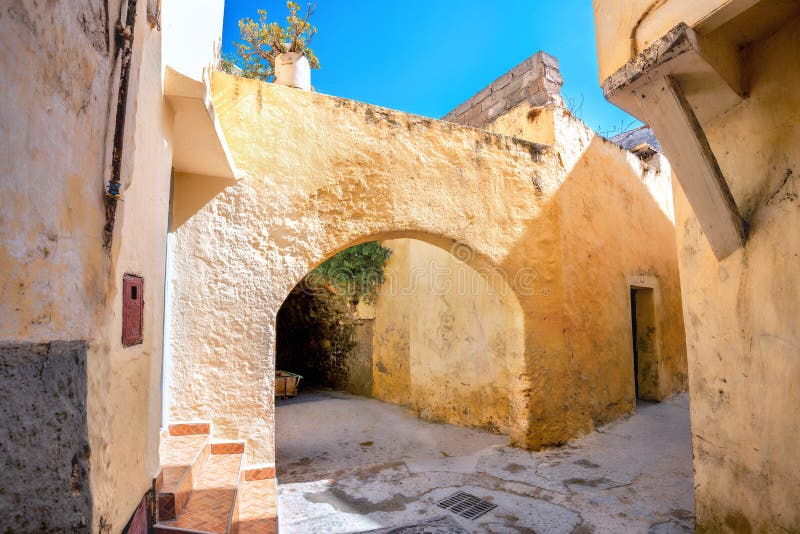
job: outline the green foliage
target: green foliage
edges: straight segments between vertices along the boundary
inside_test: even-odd
[[[242,69],[238,66],[237,62],[237,58],[234,54],[226,53],[221,57],[220,64],[220,70],[225,73],[240,76],[244,75]]]
[[[325,261],[309,274],[309,278],[313,280],[325,280],[354,302],[361,300],[367,303],[372,303],[377,296],[377,292],[384,281],[384,268],[392,251],[377,242],[367,242],[346,249]]]
[[[308,2],[305,17],[299,16],[300,7],[296,2],[288,1],[287,6],[290,14],[287,18],[287,26],[283,27],[276,22],[267,22],[267,10],[257,9],[258,20],[256,21],[248,17],[239,21],[239,27],[243,43],[235,42],[234,45],[241,60],[242,75],[245,77],[259,79],[263,81],[271,81],[274,76],[275,59],[278,54],[289,52],[299,52],[305,55],[312,69],[320,69],[319,60],[309,46],[318,29],[309,23],[309,19],[314,12],[312,5]]]

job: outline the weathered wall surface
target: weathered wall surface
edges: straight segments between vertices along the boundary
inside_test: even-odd
[[[572,356],[571,367],[580,390],[590,393],[574,397],[574,410],[596,425],[632,411],[635,407],[630,291],[631,287],[649,287],[654,289],[656,324],[654,334],[654,366],[639,366],[648,376],[640,376],[640,387],[644,381],[650,386],[639,391],[641,397],[658,401],[687,387],[686,352],[676,249],[671,177],[668,161],[657,155],[647,165],[632,154],[601,138],[567,110],[558,94],[551,94],[547,105],[523,102],[487,124],[489,130],[552,145],[565,176],[556,197],[559,206],[565,285],[565,332]]]
[[[275,313],[290,289],[315,265],[338,250],[365,240],[398,238],[388,265],[404,279],[415,279],[414,267],[436,258],[452,265],[448,250],[491,279],[498,273],[518,303],[518,312],[508,313],[509,301],[463,301],[456,296],[431,295],[431,288],[393,296],[392,309],[375,307],[372,393],[385,400],[411,406],[425,417],[507,431],[514,444],[535,448],[560,443],[634,407],[629,291],[634,276],[655,287],[660,325],[657,399],[681,389],[686,377],[680,316],[668,168],[648,172],[634,156],[600,140],[584,125],[567,117],[557,93],[547,95],[550,105],[533,107],[528,100],[502,114],[488,127],[553,143],[553,152],[516,139],[270,84],[217,75],[214,81],[215,105],[238,166],[248,174],[239,184],[226,188],[177,230],[175,319],[174,418],[213,418],[220,436],[249,440],[252,461],[272,461],[272,380]],[[496,317],[504,317],[507,336],[517,335],[508,324],[520,324],[521,349],[488,333],[475,344],[497,356],[475,357],[471,329],[501,330]],[[607,220],[586,233],[586,222],[596,209]],[[564,265],[570,262],[571,288],[563,286]],[[421,240],[441,250],[423,250],[407,238]],[[440,383],[449,383],[432,401],[429,393]],[[498,383],[508,391],[487,395]],[[635,240],[618,253],[626,236]],[[592,284],[607,280],[607,287],[592,289]],[[175,196],[176,212],[184,200]],[[637,241],[637,229],[648,237]]]
[[[650,359],[643,358],[644,346],[640,346],[640,398],[660,400],[687,388],[687,361],[671,196],[671,178],[669,165],[663,157],[658,157],[657,166],[646,165],[634,155],[601,138],[562,110],[556,109],[557,131],[561,138],[556,146],[563,147],[569,173],[558,195],[561,215],[564,255],[567,312],[566,329],[581,389],[591,390],[585,408],[596,425],[635,409],[635,403],[630,288],[647,287],[653,289],[655,309],[654,353]],[[648,370],[643,364],[655,360]]]
[[[6,340],[37,341],[88,339],[92,320],[97,318],[107,282],[102,249],[104,158],[114,57],[109,42],[119,5],[110,4],[113,20],[108,22],[102,2],[85,0],[75,9],[66,5],[32,6],[24,2],[4,2],[0,19],[0,67],[3,98],[0,102],[0,141],[2,147],[0,193],[0,269],[5,275],[0,282],[0,337]],[[76,138],[75,132],[82,132],[81,140]]]
[[[409,259],[411,239],[386,240],[381,244],[393,250],[385,266],[385,272],[390,273],[375,304],[375,319],[373,335],[373,396],[382,400],[408,406],[411,401],[411,342],[410,338],[411,328],[412,296],[409,291],[401,291],[401,283],[411,279]]]
[[[370,395],[372,391],[372,319],[360,319],[350,297],[338,294],[324,284],[316,284],[306,278],[291,291],[277,313],[276,322],[276,369],[301,374],[306,387],[327,387],[362,395]]]
[[[174,318],[173,418],[212,418],[220,435],[248,440],[251,461],[273,461],[273,392],[275,313],[291,289],[313,266],[342,248],[364,240],[413,236],[449,250],[455,238],[475,254],[475,261],[513,273],[532,267],[538,274],[536,289],[520,301],[526,326],[524,358],[512,380],[512,419],[520,423],[509,431],[519,443],[534,447],[566,440],[586,423],[572,418],[562,393],[570,388],[553,386],[570,380],[563,353],[561,268],[557,209],[548,202],[560,179],[549,152],[524,141],[325,96],[218,74],[214,78],[214,105],[237,164],[248,175],[235,186],[225,190],[177,230]]]
[[[484,128],[498,117],[523,104],[543,105],[550,101],[554,95],[558,95],[563,81],[560,73],[558,59],[544,52],[539,51],[497,79],[470,99],[461,104],[441,119],[478,128]]]
[[[72,532],[88,531],[91,527],[92,509],[92,495],[89,485],[89,445],[86,412],[87,391],[86,372],[86,345],[84,341],[70,342],[0,344],[0,421],[0,448],[3,452],[3,469],[0,473],[0,484],[3,488],[3,497],[0,501],[0,524],[6,532],[36,532],[57,528]]]
[[[706,132],[742,214],[750,224],[746,246],[718,263],[683,193],[676,187],[678,242],[689,355],[698,532],[771,532],[779,529],[800,533],[800,466],[797,461],[800,456],[800,418],[796,417],[800,398],[800,179],[800,94],[797,90],[800,75],[789,59],[800,57],[799,19],[788,21],[780,32],[751,46],[752,87],[749,99],[705,127]]]
[[[163,325],[165,246],[168,218],[171,163],[171,112],[162,104],[162,77],[161,32],[147,22],[145,1],[137,3],[137,23],[134,34],[134,45],[122,165],[121,200],[118,204],[111,249],[110,282],[101,317],[97,319],[94,344],[99,352],[89,356],[89,414],[92,455],[92,481],[96,508],[105,512],[95,519],[97,529],[108,528],[113,531],[124,526],[148,489],[159,470],[158,449],[160,418],[160,380]],[[144,304],[143,343],[126,348],[122,347],[122,278],[127,272],[144,278],[143,295]]]
[[[430,420],[483,428],[496,432],[507,432],[509,421],[509,368],[524,357],[522,316],[516,296],[502,280],[492,280],[446,251],[422,241],[403,239],[383,243],[393,250],[391,263],[386,268],[386,280],[375,306],[375,352],[382,355],[381,365],[376,363],[373,396],[409,406],[421,417]],[[385,343],[394,337],[405,339],[406,343]]]
[[[355,346],[344,361],[344,372],[337,387],[358,395],[371,396],[373,389],[373,371],[374,367],[373,352],[374,318],[362,318],[356,320],[353,325],[353,337]]]
[[[689,2],[681,0],[629,0],[625,2],[614,0],[593,0],[596,36],[600,81],[604,80],[681,21],[693,27],[704,20],[713,24],[713,16],[723,16],[726,10],[739,10],[741,6],[748,6],[757,3],[752,0],[708,0],[701,2]]]
[[[45,412],[16,414],[39,422],[49,433],[75,437],[72,446],[83,448],[79,455],[52,450],[50,473],[72,472],[75,457],[80,480],[67,488],[66,501],[84,502],[74,508],[84,514],[84,503],[90,503],[84,529],[103,532],[121,530],[150,486],[158,469],[159,387],[163,319],[164,243],[168,214],[171,155],[171,112],[162,101],[161,31],[147,16],[147,1],[137,3],[124,135],[121,139],[121,190],[110,248],[103,248],[105,219],[104,188],[110,176],[112,144],[119,90],[119,59],[115,45],[115,26],[126,17],[121,3],[84,0],[76,3],[6,1],[0,9],[0,134],[0,204],[0,272],[0,339],[5,344],[51,344],[79,342],[85,345],[85,372],[70,377],[77,391],[85,391],[85,399],[65,399],[63,409],[76,411],[67,418],[57,418],[58,430]],[[12,515],[15,521],[35,520],[40,529],[72,530],[76,513],[58,513],[60,474],[48,482],[30,474],[18,477],[14,487],[29,494],[24,514]],[[144,343],[128,348],[121,347],[121,283],[124,272],[144,276]],[[20,372],[8,368],[2,391],[38,390],[43,403],[52,401],[47,392],[58,390],[67,396],[66,379],[56,371],[44,373],[36,384],[21,371],[37,365],[42,356],[32,349],[29,361],[22,357],[13,360]],[[50,508],[33,496],[50,497]],[[88,444],[74,436],[86,431]],[[50,482],[51,493],[41,492],[42,485]],[[0,498],[3,504],[13,496],[7,491]],[[221,0],[206,4],[221,8]],[[27,451],[33,463],[36,451]]]
[[[718,262],[697,217],[679,186],[675,188],[676,223],[689,366],[695,478],[697,532],[800,532],[800,471],[796,459],[800,456],[799,425],[795,410],[800,400],[800,322],[798,318],[800,257],[799,204],[797,193],[800,130],[798,74],[794,64],[800,52],[796,2],[716,1],[695,4],[672,0],[662,2],[636,26],[647,2],[623,3],[594,0],[601,79],[608,77],[644,46],[682,21],[693,27],[701,37],[736,47],[728,61],[711,64],[740,70],[748,92],[735,106],[716,116],[699,106],[700,124],[744,221],[749,225],[744,246]],[[704,93],[706,106],[721,90],[710,80],[697,80],[688,99],[696,107],[698,93]],[[637,47],[625,49],[621,36],[635,34]],[[689,131],[672,131],[672,135],[691,135]]]
[[[117,281],[113,264],[117,251],[110,257],[103,249],[103,189],[108,170],[109,122],[117,99],[113,32],[120,8],[119,3],[84,2],[79,5],[6,3],[0,16],[2,90],[4,97],[0,106],[0,138],[3,144],[0,221],[0,270],[5,273],[0,290],[0,339],[49,344],[78,339],[86,344],[86,372],[71,378],[87,397],[72,409],[85,412],[62,420],[62,429],[54,428],[45,413],[21,413],[16,415],[37,418],[52,433],[88,430],[85,458],[91,457],[91,468],[80,475],[91,476],[75,487],[51,487],[53,503],[61,499],[57,491],[66,491],[66,500],[78,500],[72,490],[93,506],[85,515],[85,530],[101,524],[122,526],[150,484],[150,475],[142,468],[146,460],[146,421],[137,416],[135,404],[147,404],[146,385],[150,377],[149,365],[123,368],[110,361],[111,346],[120,346],[111,329],[102,327],[106,310],[110,311]],[[120,400],[121,409],[114,414],[129,427],[139,427],[136,441],[125,443],[120,453],[138,464],[136,471],[110,460],[117,449],[111,443],[110,420],[102,405]],[[25,514],[4,516],[21,522],[32,521],[45,528],[70,530],[75,524],[75,512],[60,514],[53,508],[37,508],[37,500],[29,501]],[[45,373],[40,384],[27,384],[28,389],[42,388],[39,395],[60,387],[64,379],[56,373]],[[73,456],[59,449],[51,460],[53,472],[71,472]],[[11,370],[1,387],[17,396],[28,378]],[[129,387],[115,389],[105,397],[109,378],[145,386],[134,394]],[[24,481],[39,485],[31,474],[17,478],[14,487],[33,495],[38,490],[26,487]],[[37,364],[35,350],[28,360],[19,357],[14,363],[23,367]],[[126,487],[115,486],[113,479],[124,478]],[[13,497],[5,492],[3,500]]]

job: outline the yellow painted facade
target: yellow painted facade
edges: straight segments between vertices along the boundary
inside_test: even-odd
[[[251,463],[274,460],[272,384],[275,314],[289,291],[314,266],[339,250],[366,240],[394,240],[401,276],[414,278],[414,268],[435,258],[445,263],[451,253],[485,276],[482,283],[509,290],[504,302],[482,297],[470,302],[451,297],[429,299],[430,287],[414,295],[393,296],[389,316],[376,307],[373,392],[379,398],[408,405],[427,418],[506,431],[514,444],[535,449],[560,444],[634,408],[629,292],[632,279],[648,279],[658,298],[657,399],[685,388],[685,363],[675,249],[658,241],[674,242],[668,166],[662,159],[660,171],[600,138],[560,107],[540,114],[551,121],[531,126],[554,144],[550,148],[514,138],[285,87],[218,74],[214,78],[214,106],[243,180],[225,189],[176,229],[171,385],[172,419],[213,419],[219,436],[248,440]],[[481,343],[498,354],[479,367],[468,341],[468,325],[480,323],[495,333],[506,323],[505,340],[488,333]],[[450,368],[459,368],[468,386],[443,389]],[[487,404],[488,373],[499,388],[496,405]],[[186,211],[181,195],[175,195],[173,213]],[[457,349],[447,351],[441,339],[449,339]],[[525,127],[537,120],[524,112]]]
[[[759,0],[712,0],[697,2],[682,0],[630,0],[623,2],[616,0],[593,0],[600,81],[603,81],[680,22],[709,31],[715,30],[728,19],[759,4]],[[788,4],[792,2],[775,2],[773,7],[783,7],[778,4]]]
[[[522,315],[518,299],[505,280],[476,269],[458,257],[465,249],[444,250],[420,240],[399,239],[382,242],[393,251],[385,270],[386,279],[374,306],[374,332],[371,340],[373,365],[373,397],[410,407],[414,413],[427,420],[481,428],[507,434],[510,418],[510,376],[524,359]]]
[[[652,341],[654,366],[640,380],[640,397],[660,400],[687,387],[684,334],[675,246],[670,170],[665,158],[655,157],[660,169],[644,163],[598,136],[558,104],[533,108],[523,104],[500,116],[487,127],[497,132],[554,146],[559,161],[569,171],[555,196],[560,208],[559,224],[562,237],[563,275],[571,282],[564,285],[564,329],[579,390],[588,392],[572,408],[594,424],[601,424],[633,410],[633,398],[630,287],[651,288],[655,302],[653,326],[657,337]],[[515,294],[497,300],[504,287],[483,287],[465,296],[454,291],[445,297],[422,287],[413,295],[403,294],[397,288],[416,286],[414,281],[444,278],[455,290],[462,279],[487,280],[486,273],[462,265],[456,256],[412,240],[397,240],[386,243],[394,252],[387,269],[391,278],[385,283],[375,308],[373,397],[408,406],[425,418],[470,426],[501,429],[509,411],[508,380],[517,373],[512,364],[519,361],[515,343],[524,330]],[[486,360],[486,368],[476,369],[476,360]],[[502,346],[495,336],[502,332],[506,330]],[[522,271],[520,279],[537,273]]]
[[[249,464],[274,461],[274,367],[275,315],[289,291],[309,270],[341,249],[366,240],[390,241],[398,280],[416,280],[416,268],[435,263],[467,272],[477,286],[474,294],[441,293],[430,277],[421,279],[416,293],[382,296],[375,308],[373,395],[412,407],[422,417],[508,433],[513,444],[535,449],[561,444],[634,409],[629,290],[652,290],[654,335],[646,339],[654,364],[640,373],[649,397],[660,399],[685,388],[686,372],[668,163],[653,167],[595,135],[560,106],[518,107],[501,115],[484,131],[318,94],[209,72],[218,57],[223,1],[164,0],[160,17],[145,0],[138,3],[123,137],[113,146],[121,62],[113,47],[116,24],[126,15],[120,2],[107,2],[108,11],[88,0],[81,19],[64,3],[30,6],[17,3],[2,16],[0,132],[4,146],[0,209],[0,338],[4,357],[24,346],[80,341],[86,348],[85,407],[82,414],[87,443],[74,443],[87,462],[84,479],[73,457],[62,457],[52,471],[66,472],[67,494],[78,488],[89,496],[84,526],[98,532],[121,530],[159,473],[159,430],[167,421],[208,419],[214,422],[214,437],[246,440]],[[126,273],[144,277],[143,343],[122,347],[122,278]],[[114,147],[121,155],[121,190],[108,249],[103,244],[108,214],[103,194],[110,175]],[[162,381],[166,383],[166,412],[162,412]],[[682,243],[695,240],[688,225]],[[742,131],[719,128],[720,137]]]
[[[272,383],[264,380],[273,373],[274,315],[293,286],[314,266],[337,251],[363,240],[414,237],[449,251],[456,239],[474,256],[475,265],[497,266],[538,265],[541,283],[560,285],[554,225],[544,222],[556,214],[545,201],[525,201],[536,190],[528,175],[533,169],[541,173],[542,198],[556,186],[553,157],[546,148],[494,134],[313,93],[217,74],[214,79],[215,106],[238,167],[247,175],[238,185],[227,189],[176,230],[176,274],[173,340],[173,419],[213,418],[220,435],[249,440],[252,462],[272,461]],[[533,320],[560,308],[560,289],[552,293],[528,296],[528,315]],[[557,333],[529,336],[526,351],[552,354],[563,350],[563,336]],[[562,419],[535,439],[558,441],[571,431]],[[510,254],[518,237],[542,220],[536,236]],[[516,402],[520,411],[527,397],[548,394],[543,390],[525,395],[520,388]],[[517,417],[520,428],[511,433],[524,443],[527,421]],[[191,381],[214,368],[213,380]],[[532,361],[526,370],[537,369],[543,362]],[[496,196],[483,194],[486,187],[498,192]],[[223,349],[227,358],[217,357]]]
[[[121,532],[159,472],[158,442],[161,423],[161,378],[166,245],[174,139],[175,113],[163,98],[164,75],[170,48],[162,43],[161,23],[169,27],[175,44],[183,48],[182,34],[205,44],[201,49],[185,50],[169,63],[201,81],[203,67],[213,63],[221,31],[223,0],[206,2],[199,9],[194,1],[166,1],[160,18],[148,12],[148,1],[137,2],[123,134],[121,138],[120,194],[109,248],[104,247],[104,226],[107,222],[104,192],[111,173],[115,119],[120,87],[120,57],[115,46],[115,25],[127,16],[122,2],[82,2],[80,7],[67,3],[17,3],[2,7],[0,61],[2,164],[0,224],[0,341],[4,347],[79,342],[86,347],[85,377],[78,377],[86,391],[81,417],[86,428],[86,443],[75,442],[76,456],[46,458],[47,471],[55,481],[62,470],[68,479],[67,495],[89,494],[89,506],[77,520],[58,508],[27,518],[21,509],[16,518],[55,531],[84,528],[96,532]],[[122,278],[127,273],[144,277],[143,343],[122,347]],[[24,498],[31,510],[37,510],[36,496],[56,504],[59,489],[38,489]],[[69,414],[71,398],[51,408]],[[11,486],[25,492],[24,477],[17,477]],[[212,20],[199,31],[192,20]],[[77,459],[85,455],[88,465],[84,474]],[[39,432],[46,436],[50,428],[40,424]],[[15,531],[30,531],[22,522]]]
[[[800,252],[800,202],[796,194],[800,155],[800,95],[796,65],[800,52],[800,15],[796,2],[719,2],[693,3],[666,0],[637,31],[642,47],[682,21],[690,25],[703,43],[726,43],[734,48],[733,63],[709,56],[708,61],[718,72],[739,69],[748,92],[722,113],[709,113],[703,102],[723,98],[719,83],[703,78],[692,79],[677,71],[674,78],[686,87],[686,97],[698,115],[700,134],[687,130],[671,132],[681,136],[704,135],[747,230],[743,245],[726,257],[718,258],[699,224],[708,214],[703,203],[690,204],[681,187],[675,187],[676,223],[689,367],[695,477],[697,532],[800,532],[800,469],[796,460],[800,455],[800,422],[795,413],[800,399],[800,340],[798,336]],[[602,79],[607,77],[631,58],[621,50],[620,37],[633,31],[634,5],[594,0]],[[665,117],[643,105],[637,116],[652,125],[657,135]],[[683,156],[665,149],[672,162]],[[695,179],[677,174],[678,181]]]

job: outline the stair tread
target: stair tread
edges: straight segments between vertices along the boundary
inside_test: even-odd
[[[185,435],[181,436],[169,436],[160,443],[159,451],[161,462],[161,468],[163,479],[161,490],[162,493],[174,492],[177,486],[187,469],[189,469],[200,451],[208,440],[208,435]]]
[[[164,526],[198,531],[223,534],[227,531],[237,485],[242,454],[220,454],[210,456],[193,490],[188,503],[182,514],[175,520],[165,521],[159,524]]]
[[[243,488],[240,488],[239,517],[239,534],[273,534],[277,532],[276,495],[277,491],[276,480],[274,478],[259,480],[248,480],[243,483]]]

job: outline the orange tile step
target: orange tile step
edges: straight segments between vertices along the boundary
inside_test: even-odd
[[[240,492],[238,534],[277,534],[277,483],[273,473],[273,478],[251,479],[249,471],[247,472]]]
[[[155,534],[174,534],[178,532],[197,532],[219,534],[227,534],[235,524],[237,519],[236,508],[237,501],[236,496],[238,488],[243,452],[243,443],[224,444],[212,443],[211,453],[204,468],[200,474],[183,512],[176,519],[161,521],[154,528]]]
[[[211,451],[210,439],[208,434],[170,436],[161,440],[159,452],[161,460],[161,483],[158,496],[158,519],[173,519],[182,512],[185,506],[198,478],[206,463]]]

